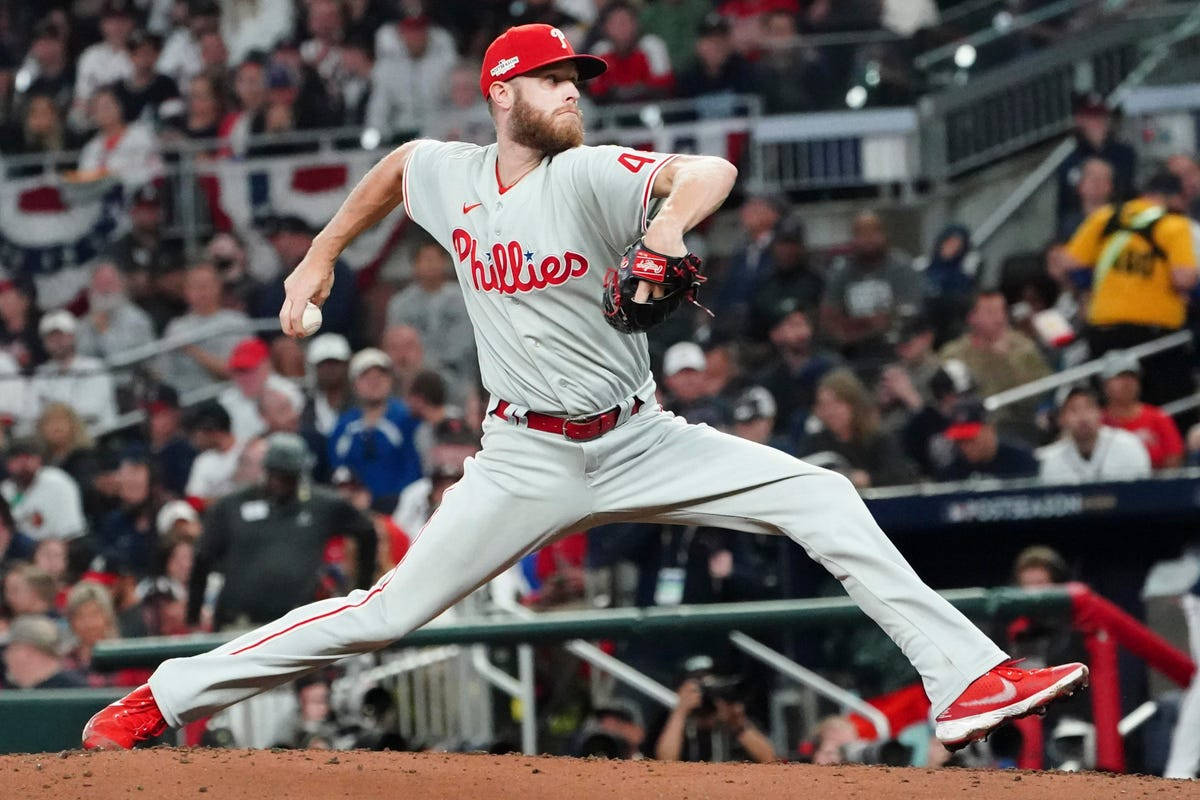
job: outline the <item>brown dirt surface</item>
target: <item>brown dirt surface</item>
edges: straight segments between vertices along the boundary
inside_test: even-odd
[[[385,800],[404,798],[467,800],[544,800],[602,798],[606,800],[751,798],[758,800],[788,798],[853,800],[915,798],[926,800],[1003,797],[1024,800],[1078,800],[1101,798],[1174,800],[1200,797],[1200,783],[1138,776],[838,766],[662,763],[467,754],[300,751],[263,751],[160,748],[127,752],[72,752],[0,756],[0,797],[27,800],[126,800],[142,798],[260,800],[267,798]]]

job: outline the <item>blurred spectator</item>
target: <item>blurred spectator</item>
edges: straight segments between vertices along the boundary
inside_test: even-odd
[[[204,250],[204,259],[212,263],[220,275],[223,288],[223,306],[234,310],[245,311],[251,306],[255,294],[259,288],[251,274],[251,257],[242,239],[232,232],[227,231],[215,234],[209,241]],[[269,271],[270,277],[274,277],[278,266],[272,261],[269,267],[262,267],[263,271]]]
[[[842,764],[845,760],[844,755],[845,748],[860,741],[858,731],[852,720],[845,716],[830,716],[821,721],[817,728],[812,763],[823,766]]]
[[[74,132],[65,126],[63,118],[50,95],[29,93],[20,119],[10,121],[0,132],[0,153],[12,156],[23,156],[53,153],[59,151],[78,149],[81,142]],[[10,165],[6,176],[11,179],[34,176],[42,173],[46,167],[42,164]]]
[[[712,70],[706,56],[706,49],[711,56],[715,43],[702,44],[703,38],[716,36],[726,39],[725,44],[732,48],[732,40],[728,38],[729,30],[724,18],[713,12],[713,3],[709,0],[659,0],[652,3],[643,4],[640,13],[640,28],[648,34],[656,36],[663,41],[670,64],[674,65],[676,73],[682,73],[685,68],[692,68],[698,57],[710,74],[717,74],[718,70]],[[679,96],[691,96],[680,84]],[[723,27],[724,33],[717,31]]]
[[[163,378],[182,395],[208,385],[213,380],[223,380],[229,377],[227,362],[233,349],[250,331],[249,321],[244,313],[221,308],[222,286],[220,275],[212,263],[200,262],[189,267],[185,275],[184,292],[189,312],[174,319],[167,325],[163,338],[167,340],[176,337],[189,339],[195,342],[163,355],[160,368]]]
[[[975,289],[975,275],[978,265],[978,256],[971,248],[970,233],[965,226],[953,224],[943,229],[935,240],[931,256],[926,260],[919,261],[916,265],[921,274],[924,298],[924,309],[934,325],[935,340],[939,346],[962,333],[964,320],[969,312]]]
[[[269,218],[264,224],[264,232],[278,257],[278,271],[261,280],[251,304],[251,315],[261,318],[276,317],[284,300],[283,280],[301,261],[311,247],[316,231],[303,219],[293,214]],[[357,327],[357,294],[355,277],[345,262],[339,258],[334,267],[334,284],[329,296],[322,305],[322,332],[339,333],[353,340]]]
[[[243,443],[260,435],[266,430],[266,425],[259,412],[259,402],[266,388],[283,388],[284,392],[291,387],[289,381],[274,373],[267,344],[256,336],[240,341],[229,354],[228,367],[233,384],[220,393],[218,400],[229,414],[232,426],[231,430],[235,438]]]
[[[1047,375],[1051,372],[1036,344],[1026,336],[1012,329],[1008,317],[1007,305],[1004,295],[997,290],[983,290],[976,295],[967,319],[967,332],[944,346],[938,354],[943,361],[953,359],[962,361],[969,369],[981,397],[985,397],[1025,384]],[[1028,442],[1036,442],[1039,434],[1036,424],[1037,397],[1004,406],[994,414],[993,420],[1003,434]]]
[[[79,173],[81,179],[96,179],[110,176],[122,182],[130,195],[138,188],[161,173],[162,163],[159,156],[157,139],[152,128],[141,122],[128,123],[120,97],[114,87],[105,85],[93,91],[89,104],[90,118],[97,130],[92,139],[87,142],[80,154]]]
[[[438,46],[439,33],[449,39],[445,31],[434,27],[426,17],[405,17],[395,26],[381,27],[376,38],[376,60],[372,81],[372,90],[366,113],[366,125],[381,131],[386,142],[398,136],[411,136],[426,129],[436,122],[439,99],[447,86],[458,56],[453,47]],[[398,47],[393,47],[388,41],[396,36],[395,29],[399,30]]]
[[[646,735],[641,709],[634,703],[617,698],[596,705],[573,737],[574,743],[569,754],[579,758],[598,757],[628,759],[641,757],[641,751]]]
[[[1131,196],[1136,168],[1136,154],[1132,147],[1115,139],[1113,113],[1100,93],[1079,93],[1072,99],[1075,147],[1058,168],[1058,207],[1060,226],[1068,216],[1081,211],[1081,197],[1076,188],[1082,176],[1082,166],[1089,158],[1098,158],[1110,164],[1113,170],[1114,196],[1119,202]]]
[[[6,350],[0,349],[0,389],[4,389],[0,394],[0,434],[4,434],[20,420],[25,420],[32,416],[30,409],[32,402],[29,391],[28,380],[22,373],[20,366]]]
[[[252,121],[260,116],[266,108],[268,99],[267,72],[267,61],[264,53],[253,53],[237,65],[234,73],[233,86],[234,96],[236,100],[236,109],[228,113],[220,124],[219,130],[222,137],[228,137],[234,150],[240,153],[245,151],[247,138],[250,134]]]
[[[1052,266],[1058,278],[1074,271],[1090,270],[1091,296],[1087,313],[1089,348],[1094,359],[1112,350],[1135,346],[1180,329],[1185,323],[1189,294],[1197,282],[1197,258],[1189,220],[1168,210],[1182,205],[1183,185],[1177,176],[1163,170],[1150,178],[1140,196],[1117,207],[1107,206],[1088,217]],[[1188,352],[1174,347],[1146,359],[1143,389],[1146,400],[1158,405],[1191,393],[1194,386]]]
[[[685,341],[674,344],[664,353],[662,373],[666,397],[663,404],[666,409],[684,418],[691,424],[706,424],[725,431],[731,423],[730,410],[726,401],[712,393],[706,377],[707,362],[703,349],[697,344]]]
[[[197,620],[209,571],[220,570],[225,578],[215,612],[214,627],[218,629],[270,621],[315,598],[318,586],[318,574],[327,540],[337,534],[356,540],[358,563],[355,585],[360,588],[369,587],[375,578],[376,534],[370,521],[335,493],[315,485],[300,493],[311,458],[302,439],[293,435],[279,433],[270,435],[264,460],[265,482],[237,491],[207,509],[189,589],[189,623]],[[270,592],[261,591],[264,585],[272,586]]]
[[[162,330],[170,319],[186,310],[181,303],[183,254],[180,241],[164,237],[165,216],[162,204],[162,192],[151,182],[139,188],[133,196],[129,209],[130,229],[110,245],[107,257],[112,259],[124,275],[129,296],[151,315],[157,330]]]
[[[1105,404],[1103,418],[1104,425],[1122,429],[1135,434],[1147,449],[1152,467],[1156,469],[1179,467],[1183,463],[1184,449],[1181,434],[1173,419],[1158,407],[1140,402],[1141,384],[1141,368],[1136,357],[1114,350],[1107,356],[1103,371]]]
[[[52,538],[48,538],[38,542],[34,551],[32,561],[33,565],[50,577],[55,589],[55,607],[60,607],[65,599],[64,592],[70,580],[70,570],[69,547],[67,540]]]
[[[436,119],[424,134],[443,141],[462,141],[485,145],[494,142],[496,136],[495,125],[486,103],[481,97],[478,90],[479,66],[473,63],[459,63],[450,74],[448,89]]]
[[[304,62],[316,70],[322,79],[327,82],[333,82],[338,78],[341,68],[342,54],[341,45],[345,35],[341,6],[337,0],[311,0],[305,7],[306,20],[305,29],[310,37],[300,44],[299,52]]]
[[[331,688],[329,678],[319,672],[302,677],[294,682],[294,688],[297,704],[297,716],[294,722],[294,729],[287,741],[287,745],[305,749],[334,749],[334,744],[337,740],[338,730],[330,700]]]
[[[453,37],[444,29],[426,17],[413,15],[410,7],[402,10],[400,14],[391,16],[391,21],[372,29],[375,40],[376,61],[420,58],[422,53],[428,52],[435,59],[441,61],[448,60],[452,61],[458,56]]]
[[[794,112],[828,107],[843,88],[835,78],[820,49],[807,45],[798,36],[796,16],[790,12],[776,10],[763,15],[761,27],[756,34],[762,48],[762,54],[757,63],[759,86],[766,110],[771,113]]]
[[[380,348],[386,353],[392,364],[392,369],[396,382],[394,393],[400,397],[405,394],[414,376],[425,367],[425,353],[421,336],[415,328],[405,325],[386,327],[380,338]]]
[[[101,583],[85,580],[75,585],[67,595],[65,615],[74,639],[74,644],[67,656],[67,660],[75,670],[86,673],[90,671],[94,647],[101,641],[119,638],[115,612],[109,592]]]
[[[211,76],[199,75],[192,78],[187,85],[187,94],[182,116],[176,121],[175,130],[186,139],[200,140],[220,138],[221,124],[226,115],[225,100],[217,84]]]
[[[1193,220],[1200,220],[1200,164],[1193,155],[1183,154],[1176,154],[1168,159],[1166,163],[1167,169],[1180,180],[1183,190],[1183,200],[1187,215]]]
[[[751,307],[751,335],[765,339],[769,337],[771,326],[781,305],[810,311],[818,308],[824,289],[824,281],[812,264],[805,243],[805,232],[802,220],[799,216],[790,216],[778,222],[771,240],[767,266],[770,271],[763,274]]]
[[[156,525],[157,499],[149,462],[149,453],[139,445],[131,445],[120,455],[117,476],[119,507],[108,513],[97,526],[95,538],[97,552],[109,562],[125,564],[137,578],[148,576],[153,568],[158,546],[158,537]]]
[[[302,413],[305,407],[305,397],[300,388],[290,381],[283,379],[266,383],[258,402],[258,412],[266,427],[264,433],[288,433],[300,436],[305,442],[314,460],[310,467],[313,480],[319,483],[327,483],[330,475],[328,463],[328,447],[326,437],[312,428],[303,428],[301,424]]]
[[[178,544],[195,544],[202,532],[199,516],[194,507],[185,500],[171,500],[164,504],[157,514],[155,525],[160,538],[165,544],[166,550],[163,571],[166,576],[179,581],[186,587],[186,576],[190,575],[192,550],[176,548]],[[177,563],[176,559],[183,559]]]
[[[677,701],[656,741],[655,756],[660,761],[713,761],[711,737],[704,735],[716,730],[728,735],[732,745],[747,759],[760,763],[769,763],[778,759],[770,740],[747,718],[742,701],[725,696],[714,696],[714,688],[724,694],[728,687],[720,679],[710,674],[688,675],[677,691]]]
[[[794,443],[785,437],[775,434],[777,413],[775,400],[768,390],[760,386],[750,386],[739,396],[732,409],[732,433],[738,437],[769,446],[790,454],[794,452]]]
[[[104,426],[114,422],[117,413],[115,393],[111,375],[104,362],[96,358],[80,355],[76,351],[77,320],[68,311],[60,310],[45,315],[39,323],[39,331],[50,360],[38,367],[31,383],[31,389],[39,410],[51,402],[58,402],[70,405],[88,424]]]
[[[100,28],[102,40],[85,49],[79,56],[73,101],[77,113],[82,113],[95,92],[102,86],[110,86],[130,76],[134,71],[127,47],[129,37],[133,30],[134,22],[131,6],[122,0],[107,0],[100,12]]]
[[[815,399],[817,383],[831,369],[838,365],[839,359],[833,354],[814,347],[812,326],[809,312],[797,306],[792,298],[786,298],[771,309],[767,331],[775,356],[755,381],[769,390],[777,402],[776,431],[794,441],[799,438]]]
[[[413,437],[420,422],[403,403],[391,396],[394,384],[391,361],[385,353],[373,347],[358,351],[350,361],[349,372],[358,405],[342,414],[329,439],[331,467],[347,466],[370,488],[376,508],[393,507],[404,487],[421,477],[421,465]]]
[[[46,538],[71,539],[87,533],[79,489],[72,478],[63,470],[43,463],[43,449],[39,441],[31,437],[15,439],[5,453],[7,477],[0,485],[0,492],[8,503],[18,531],[35,540]]]
[[[898,360],[883,369],[876,387],[876,398],[887,429],[898,430],[916,413],[933,398],[928,384],[941,367],[941,362],[933,351],[934,332],[930,319],[921,313],[901,320],[892,337],[895,341],[894,351]]]
[[[1043,448],[1040,453],[1041,467],[1040,476],[1043,481],[1057,483],[1072,483],[1135,479],[1148,477],[1152,469],[1146,447],[1137,436],[1127,431],[1103,425],[1100,405],[1094,391],[1082,386],[1076,386],[1067,391],[1059,409],[1059,425],[1064,434],[1058,441]]]
[[[347,37],[341,44],[337,87],[339,91],[341,116],[337,122],[338,126],[361,126],[365,124],[368,109],[373,88],[372,77],[375,63],[373,38],[365,35]],[[451,92],[454,93],[454,85],[452,81]],[[479,99],[473,95],[472,99]]]
[[[3,576],[3,604],[14,617],[29,614],[56,616],[55,603],[57,592],[55,581],[51,576],[39,567],[26,563],[18,563]]]
[[[211,401],[196,408],[191,414],[187,422],[192,445],[198,453],[193,463],[186,486],[186,496],[206,502],[213,501],[229,493],[235,486],[234,478],[242,448],[231,432],[231,421],[228,413],[217,401]]]
[[[261,436],[245,442],[238,453],[231,481],[230,492],[262,483],[265,478],[263,463],[267,447],[267,437]]]
[[[84,676],[66,669],[63,659],[59,654],[61,643],[59,627],[54,621],[44,616],[31,614],[17,617],[11,625],[8,644],[3,653],[5,685],[15,689],[55,689],[81,687],[87,685]]]
[[[384,17],[383,10],[384,3],[379,0],[344,0],[342,5],[344,13],[347,39],[369,36],[373,41],[377,31],[383,26]]]
[[[17,529],[8,501],[2,492],[0,492],[0,573],[10,569],[15,563],[27,561],[33,557],[37,543]]]
[[[745,385],[741,372],[742,368],[741,348],[737,340],[718,335],[709,337],[704,346],[705,360],[705,378],[708,392],[731,402]]]
[[[1023,549],[1015,560],[1013,570],[1013,581],[1019,587],[1025,589],[1039,589],[1064,583],[1068,580],[1069,574],[1066,562],[1058,552],[1047,546],[1034,545]]]
[[[898,318],[914,314],[921,306],[920,275],[911,267],[911,260],[891,249],[881,219],[874,212],[861,212],[854,218],[851,254],[839,259],[832,265],[821,308],[822,332],[847,358],[865,363],[886,360],[888,353],[886,335]]]
[[[133,303],[126,294],[123,276],[112,261],[100,261],[93,267],[87,293],[88,313],[79,324],[76,333],[77,346],[81,354],[107,360],[152,341],[156,338],[153,322],[147,313]]]
[[[27,104],[36,96],[46,96],[56,108],[60,123],[70,111],[75,85],[75,65],[69,54],[64,31],[47,18],[35,25],[26,62],[17,74],[15,81],[20,101]]]
[[[177,496],[183,496],[196,455],[196,451],[183,433],[182,418],[178,393],[170,385],[161,384],[152,388],[144,398],[143,407],[147,416],[147,431],[152,471],[157,475],[164,489]]]
[[[251,51],[270,49],[273,45],[292,34],[295,26],[294,12],[296,7],[290,0],[240,0],[236,3],[223,3],[221,8],[220,23],[221,34],[229,49],[230,59],[233,63],[241,62]]]
[[[191,79],[200,74],[203,61],[199,41],[204,34],[219,31],[220,19],[220,9],[217,0],[177,0],[175,8],[184,12],[181,16],[177,14],[174,26],[167,37],[157,64],[158,71],[174,80],[178,86],[188,85]]]
[[[794,17],[800,9],[798,0],[721,0],[717,4],[717,11],[731,21],[739,51],[749,53],[755,53],[761,45],[764,25],[774,11]]]
[[[327,127],[332,124],[337,115],[336,102],[321,74],[303,58],[298,40],[289,36],[279,40],[274,47],[268,69],[268,85],[272,83],[272,76],[286,76],[286,83],[295,93],[288,95],[278,95],[273,91],[269,93],[271,103],[278,104],[283,100],[294,109],[294,127],[300,129]]]
[[[423,463],[427,463],[427,456],[438,432],[443,429],[452,429],[464,426],[462,410],[448,404],[446,383],[438,372],[431,370],[423,370],[415,375],[403,399],[414,415],[422,421],[415,434],[416,444]]]
[[[38,330],[38,315],[28,290],[14,281],[0,276],[0,348],[11,356],[23,372],[30,370],[36,365],[45,360],[46,356]]]
[[[1074,189],[1077,196],[1075,204],[1077,209],[1066,213],[1059,221],[1057,241],[1067,242],[1087,217],[1107,205],[1113,202],[1115,189],[1115,172],[1112,164],[1099,157],[1092,157],[1082,162],[1079,168],[1079,177]]]
[[[739,244],[728,264],[722,272],[713,305],[722,325],[728,325],[731,331],[740,329],[750,302],[756,297],[760,283],[766,280],[771,268],[772,245],[784,208],[783,200],[768,195],[753,195],[746,198],[739,211],[739,220],[745,241]]]
[[[186,587],[188,582],[181,583],[166,576],[161,575],[154,578],[148,578],[138,583],[136,595],[139,603],[134,609],[140,614],[147,636],[175,636],[193,633],[192,629],[186,622],[187,597]],[[175,552],[189,552],[188,560],[193,546],[189,543],[183,542],[175,544]]]
[[[598,102],[629,102],[664,97],[671,91],[674,81],[672,67],[665,43],[655,34],[642,34],[637,13],[629,3],[616,0],[607,4],[600,22],[603,38],[592,48],[592,54],[601,57],[608,65],[607,71],[590,82],[587,87]]]
[[[72,406],[62,403],[51,403],[44,408],[37,422],[36,431],[42,442],[45,462],[66,472],[81,490],[85,513],[89,516],[97,511],[101,505],[97,497],[94,482],[100,468],[91,438],[83,422]]]
[[[348,365],[351,355],[349,344],[341,334],[327,333],[313,338],[307,349],[306,360],[309,367],[313,387],[308,405],[302,416],[301,426],[314,429],[326,437],[332,432],[339,416],[349,408],[352,401],[352,390],[350,385]]]
[[[181,104],[179,87],[172,78],[157,71],[156,67],[162,47],[162,41],[158,36],[142,31],[135,31],[129,38],[127,44],[133,71],[116,85],[116,90],[126,114],[126,118],[131,121],[139,120],[153,124],[178,113],[177,109]]]
[[[1004,479],[1032,477],[1038,474],[1039,464],[1029,447],[1005,441],[998,433],[995,425],[988,421],[986,410],[978,400],[966,400],[959,403],[950,413],[950,422],[943,435],[956,446],[956,458],[946,467],[937,471],[934,477],[940,481],[963,481],[981,478],[997,478]]]
[[[895,439],[881,428],[878,411],[865,387],[851,371],[843,368],[827,373],[818,384],[814,413],[824,429],[808,437],[801,445],[800,452],[810,454],[804,459],[842,471],[860,489],[865,488],[910,483],[916,478],[916,472]]]
[[[464,461],[475,454],[481,448],[477,437],[464,431],[445,434],[431,449],[428,456],[428,476],[412,483],[404,489],[394,507],[393,519],[403,531],[412,532],[414,540],[441,503],[445,492],[464,475]]]
[[[343,498],[372,521],[377,536],[376,577],[383,574],[398,564],[403,558],[412,542],[408,533],[398,525],[391,515],[374,509],[370,491],[348,467],[341,467],[333,472],[330,480],[331,484]],[[428,488],[428,479],[422,479],[408,486],[402,496],[419,483],[425,483]]]
[[[750,94],[760,87],[753,67],[745,58],[735,51],[728,22],[718,14],[713,13],[681,30],[676,30],[674,38],[684,37],[689,43],[694,40],[695,53],[685,52],[686,58],[672,58],[672,63],[692,65],[686,69],[677,71],[676,94],[681,97],[697,97],[722,93]],[[643,10],[643,18],[656,10],[664,11],[673,10],[684,12],[690,8],[703,7],[706,3],[693,0],[672,0],[654,4]]]
[[[474,337],[461,289],[452,279],[453,273],[448,254],[436,241],[424,240],[417,246],[412,263],[413,281],[388,301],[386,319],[389,326],[406,325],[415,328],[423,341],[438,342],[438,347],[429,354],[428,365],[432,368],[444,371],[456,382],[464,382],[474,368]]]

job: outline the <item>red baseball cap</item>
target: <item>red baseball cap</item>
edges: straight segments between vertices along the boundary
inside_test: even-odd
[[[557,28],[546,24],[527,24],[512,27],[499,36],[490,44],[485,53],[480,78],[480,90],[486,99],[491,83],[507,80],[545,66],[572,60],[576,65],[582,80],[591,80],[606,71],[607,65],[605,61],[595,56],[576,53],[564,33]]]
[[[230,353],[228,364],[230,370],[242,370],[253,369],[269,358],[269,349],[265,342],[258,338],[247,338],[238,343]]]

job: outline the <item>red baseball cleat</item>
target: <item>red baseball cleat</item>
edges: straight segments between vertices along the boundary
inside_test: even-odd
[[[86,724],[82,733],[83,748],[90,750],[131,749],[135,744],[154,738],[163,732],[167,726],[148,684],[144,684],[124,697],[114,702],[95,714]]]
[[[1029,670],[1019,669],[1011,659],[993,668],[970,684],[960,697],[936,718],[936,736],[946,748],[953,751],[985,737],[994,729],[1006,721],[1039,712],[1055,699],[1072,694],[1078,689],[1087,685],[1089,668],[1079,663]]]

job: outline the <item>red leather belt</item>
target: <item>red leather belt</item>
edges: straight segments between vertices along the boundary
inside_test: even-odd
[[[620,414],[620,407],[615,408],[587,417],[561,417],[529,411],[522,416],[529,428],[543,432],[558,434],[575,441],[585,441],[598,438],[616,427]],[[502,419],[509,419],[508,412],[513,405],[501,399],[493,412]],[[635,398],[629,415],[636,414],[643,405],[641,399]]]

